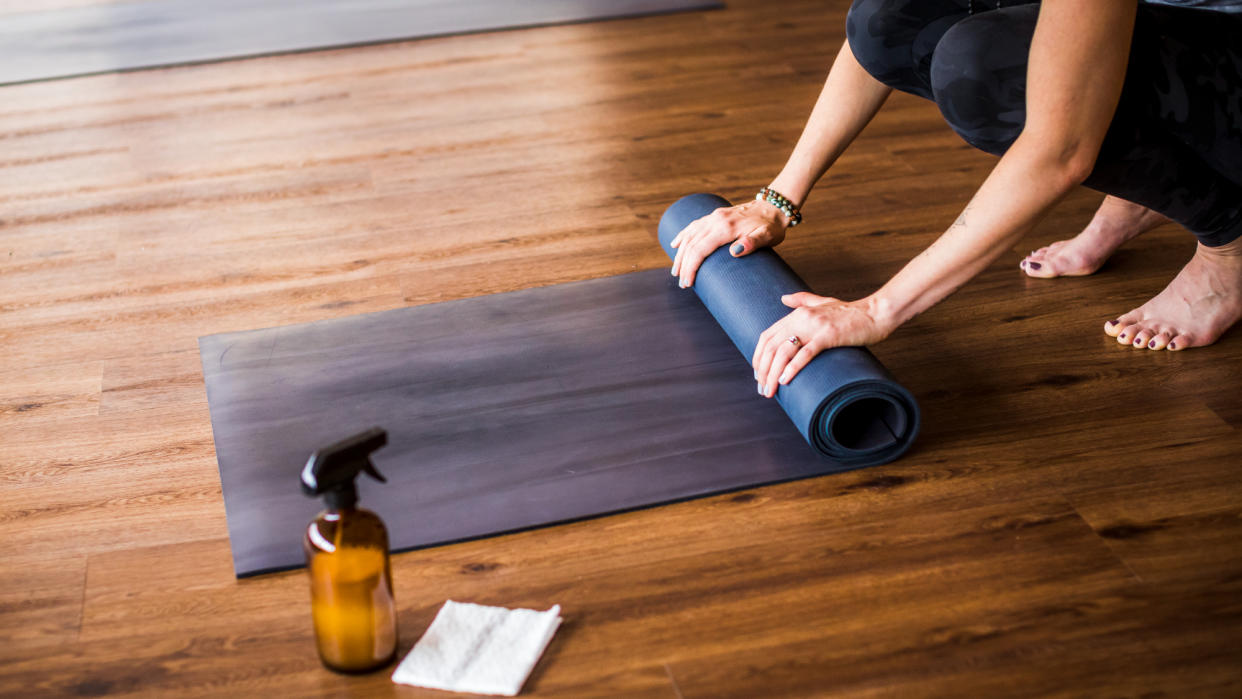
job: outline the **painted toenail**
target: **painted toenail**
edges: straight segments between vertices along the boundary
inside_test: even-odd
[[[1121,334],[1120,337],[1121,340],[1126,340],[1127,338],[1126,334]]]
[[[1037,262],[1030,262],[1028,266],[1032,269],[1038,270],[1041,268],[1041,264]]]
[[[1119,324],[1119,319],[1115,319],[1108,322],[1108,325],[1113,326]]]
[[[1176,348],[1176,344],[1174,343],[1170,343],[1167,347],[1170,349],[1175,350]]]
[[[1154,349],[1156,345],[1156,341],[1153,339],[1148,343],[1148,347]]]

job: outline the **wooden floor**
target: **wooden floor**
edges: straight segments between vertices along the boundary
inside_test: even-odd
[[[653,234],[662,207],[691,190],[745,197],[770,180],[790,150],[843,35],[844,3],[733,1],[722,11],[498,33],[0,88],[0,580],[0,695],[445,696],[391,685],[387,673],[347,678],[321,669],[312,646],[307,582],[300,571],[235,581],[196,342],[200,335],[307,321],[665,266]],[[921,401],[926,423],[918,444],[897,464],[393,557],[404,653],[445,599],[540,608],[559,602],[567,620],[526,687],[530,697],[931,696],[1239,696],[1242,685],[1242,333],[1235,329],[1214,347],[1173,354],[1128,350],[1101,333],[1102,322],[1154,295],[1192,253],[1192,237],[1170,225],[1133,242],[1093,278],[1028,280],[1016,269],[1021,253],[1081,228],[1100,197],[1076,192],[1032,236],[956,295],[875,349]],[[820,186],[782,254],[821,292],[850,297],[872,290],[948,225],[995,161],[962,145],[930,104],[898,94]]]

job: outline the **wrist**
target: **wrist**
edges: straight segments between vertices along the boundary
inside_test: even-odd
[[[863,305],[876,327],[884,338],[888,336],[908,319],[903,317],[902,306],[884,293],[884,288],[862,299]]]
[[[756,194],[755,199],[772,207],[782,216],[784,227],[788,229],[799,225],[802,221],[802,215],[799,206],[774,188],[768,186],[763,188]]]
[[[804,204],[809,194],[810,186],[803,179],[789,175],[784,170],[767,186],[781,193],[800,209]]]
[[[763,217],[768,218],[776,225],[780,226],[781,229],[786,231],[793,226],[791,217],[787,216],[781,209],[766,200],[757,198],[749,203],[758,208],[757,211],[761,211]]]

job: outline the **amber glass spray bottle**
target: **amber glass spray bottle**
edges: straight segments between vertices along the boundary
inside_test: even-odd
[[[385,526],[375,513],[357,507],[356,478],[361,471],[382,482],[386,482],[370,462],[369,454],[387,443],[387,435],[382,429],[374,428],[314,452],[301,473],[302,488],[308,496],[323,496],[327,507],[307,527],[304,544],[311,584],[311,605],[318,651],[323,664],[334,671],[351,673],[372,671],[388,664],[396,655],[397,629],[388,553],[388,540]]]

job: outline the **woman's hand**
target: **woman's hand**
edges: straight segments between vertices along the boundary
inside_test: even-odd
[[[893,330],[890,323],[881,319],[872,296],[852,303],[804,292],[782,296],[782,302],[795,310],[764,331],[759,338],[752,360],[759,392],[767,398],[775,395],[778,385],[788,384],[807,363],[822,351],[833,347],[870,345],[885,339]],[[797,338],[797,344],[790,339]]]
[[[739,257],[765,246],[774,246],[783,241],[788,222],[775,206],[758,200],[752,200],[739,205],[720,208],[688,225],[670,243],[677,251],[672,267],[672,276],[679,276],[679,284],[683,289],[692,286],[698,269],[703,260],[718,248],[727,244],[733,257]]]

